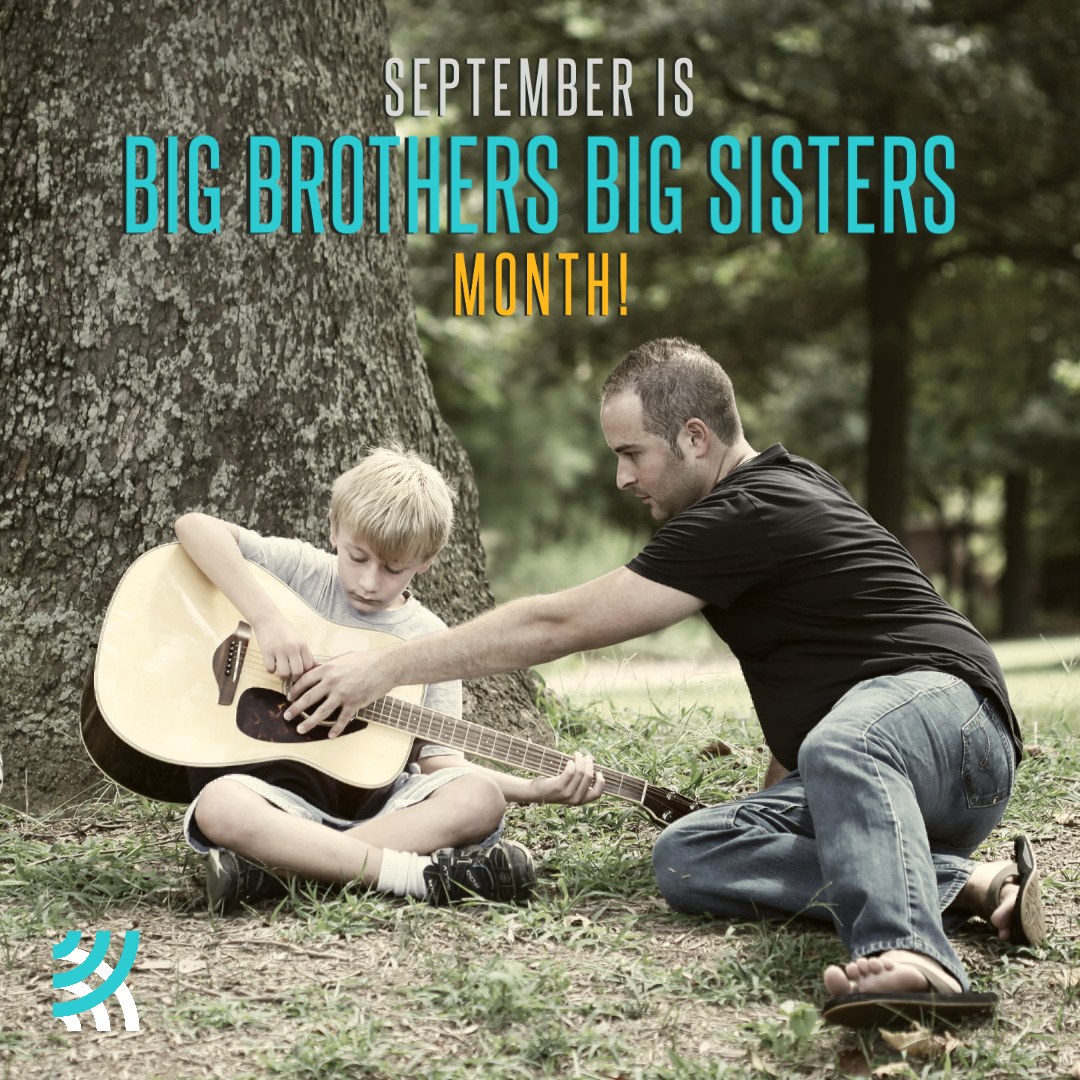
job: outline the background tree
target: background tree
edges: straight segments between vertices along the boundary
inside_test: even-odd
[[[634,61],[635,87],[645,87],[644,106],[631,118],[570,116],[529,120],[447,116],[440,130],[517,135],[551,132],[568,151],[559,171],[562,248],[630,251],[632,295],[628,317],[586,320],[497,320],[498,371],[477,359],[478,326],[462,331],[439,313],[450,295],[448,250],[462,245],[460,237],[426,237],[413,243],[416,291],[436,387],[466,444],[499,408],[511,408],[516,395],[556,399],[576,383],[591,384],[627,348],[658,333],[679,333],[699,341],[731,369],[758,442],[781,438],[831,467],[893,532],[924,534],[924,518],[953,532],[970,580],[1006,563],[1016,569],[1002,581],[1010,626],[1031,626],[1033,589],[1010,582],[1036,580],[1035,558],[1045,551],[1042,497],[1063,508],[1076,503],[1065,489],[1039,488],[1042,465],[1028,464],[1031,441],[1010,435],[1030,405],[1045,398],[1048,356],[1075,357],[1076,233],[1080,220],[1080,132],[1074,105],[1080,77],[1080,9],[1068,0],[951,0],[824,3],[678,0],[662,6],[546,1],[525,24],[503,0],[481,0],[466,28],[446,4],[425,5],[424,20],[401,19],[395,50],[412,49],[420,55],[500,55],[555,56],[625,56]],[[846,235],[845,169],[832,170],[829,234],[715,236],[696,218],[678,235],[584,235],[575,147],[591,134],[651,136],[675,134],[684,147],[684,203],[699,208],[711,193],[701,150],[714,135],[905,135],[919,143],[934,133],[949,135],[956,148],[955,168],[946,175],[955,196],[956,226],[946,235],[883,233],[879,199],[859,205],[859,220],[878,226],[870,236]],[[649,100],[656,57],[690,56],[694,64],[693,116],[657,118]],[[943,399],[978,401],[974,386],[1001,392],[980,414],[957,404],[964,419],[941,426],[932,367],[949,353],[948,369],[964,377]],[[992,552],[975,550],[963,507],[990,500],[1008,514]],[[469,241],[490,251],[544,247],[546,238],[501,235]],[[589,465],[576,453],[554,484],[588,491]],[[525,418],[519,460],[558,437],[547,427],[539,440]],[[814,218],[816,174],[804,169],[804,218]],[[951,458],[975,448],[965,472],[941,467],[945,441]],[[501,533],[523,529],[520,517],[504,523],[498,502],[491,519]],[[1062,559],[1080,560],[1080,544],[1057,537]],[[479,475],[482,493],[503,482],[506,462],[496,476]],[[482,385],[482,404],[453,390]],[[996,621],[984,602],[978,616],[988,629]],[[407,0],[392,0],[391,12],[409,11]],[[1003,288],[1014,300],[998,309]]]
[[[396,439],[420,451],[460,484],[459,524],[435,571],[416,582],[423,599],[452,622],[472,615],[490,602],[476,526],[476,492],[467,459],[439,415],[418,347],[401,234],[313,235],[309,215],[303,235],[248,235],[244,202],[246,138],[251,135],[363,136],[390,133],[379,86],[388,38],[382,2],[219,4],[188,9],[160,2],[41,6],[9,1],[0,6],[3,153],[0,157],[0,387],[4,484],[0,492],[0,629],[5,665],[0,731],[7,767],[5,798],[19,802],[69,795],[94,774],[77,741],[78,698],[104,606],[125,565],[149,546],[168,540],[177,513],[196,508],[325,543],[328,484],[369,445]],[[219,166],[200,170],[200,182],[220,188],[221,232],[203,236],[189,229],[182,173],[178,231],[154,233],[124,235],[121,163],[125,134],[156,139],[162,169],[166,135],[191,136],[212,134],[221,146]],[[540,737],[525,679],[496,681],[481,688],[481,715]],[[373,221],[376,175],[365,158],[365,222]],[[210,202],[200,198],[198,220],[209,221]],[[132,680],[143,678],[132,656]]]

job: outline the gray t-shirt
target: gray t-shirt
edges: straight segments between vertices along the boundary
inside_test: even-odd
[[[245,558],[264,568],[290,588],[322,617],[338,624],[386,632],[406,641],[446,629],[446,624],[407,592],[405,605],[392,610],[368,613],[357,612],[348,602],[337,575],[336,556],[297,539],[264,537],[248,529],[239,528],[239,547]],[[462,714],[462,688],[459,680],[427,685],[422,705],[437,712],[460,718]],[[444,753],[456,753],[446,747],[425,747],[421,757],[433,756],[433,749]]]
[[[323,617],[339,624],[387,632],[405,640],[445,629],[445,624],[409,594],[402,608],[367,614],[355,611],[344,596],[337,575],[334,555],[295,539],[267,538],[242,527],[239,531],[239,547],[246,559],[264,568],[293,591]],[[273,760],[237,769],[188,769],[188,777],[193,797],[207,783],[224,773],[242,771],[297,795],[331,816],[347,820],[366,820],[381,808],[394,785],[372,790],[355,788],[305,764],[286,760]],[[460,680],[426,686],[423,703],[427,707],[460,719],[462,709]],[[411,756],[412,760],[458,753],[454,749],[416,740]]]

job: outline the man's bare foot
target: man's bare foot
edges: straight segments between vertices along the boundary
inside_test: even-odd
[[[1009,940],[1012,916],[1019,890],[1015,864],[1008,860],[990,863],[979,863],[965,884],[953,905],[954,909],[970,914],[976,914],[986,918],[997,931],[1001,940]],[[998,902],[992,911],[988,911],[991,900],[989,893],[1000,873],[1010,868],[1015,872],[1000,888],[997,898]]]
[[[831,965],[824,971],[824,981],[827,992],[832,999],[861,992],[926,992],[932,988],[928,978],[919,968],[931,971],[943,985],[960,994],[960,984],[942,968],[938,962],[925,955],[903,950],[889,950],[877,956],[858,958],[843,966]]]

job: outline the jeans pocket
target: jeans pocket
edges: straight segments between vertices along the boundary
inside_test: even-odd
[[[1014,757],[1011,747],[993,713],[993,705],[984,700],[979,710],[962,728],[963,749],[962,777],[967,805],[971,809],[994,806],[1008,799],[1012,785],[1014,769]]]

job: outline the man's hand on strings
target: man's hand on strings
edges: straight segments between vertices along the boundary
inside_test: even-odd
[[[284,715],[286,720],[299,719],[296,730],[301,734],[305,734],[340,710],[328,733],[329,739],[339,735],[362,707],[383,696],[391,689],[392,685],[383,685],[378,676],[378,653],[352,652],[339,655],[309,670],[294,681],[289,696],[291,702]]]

